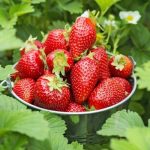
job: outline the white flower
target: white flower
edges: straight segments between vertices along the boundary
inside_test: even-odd
[[[86,10],[86,12],[85,10],[81,16],[82,17],[90,18],[89,17],[90,15],[89,10]]]
[[[116,23],[115,20],[105,20],[103,25],[106,26],[111,26],[116,27]]]
[[[125,20],[129,23],[132,24],[137,24],[137,23],[141,17],[140,13],[138,12],[140,11],[121,11],[119,14],[120,19]]]

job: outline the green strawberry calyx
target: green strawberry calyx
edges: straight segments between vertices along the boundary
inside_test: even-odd
[[[64,30],[63,34],[66,41],[68,42],[69,41],[69,37],[71,30],[71,26],[68,24],[66,24]]]
[[[61,73],[64,77],[65,73],[65,68],[68,67],[69,67],[69,65],[67,61],[67,57],[63,51],[56,51],[54,56],[53,63],[54,67],[52,71],[54,73],[57,75],[58,75]]]
[[[34,39],[31,34],[27,40],[26,40],[24,44],[20,49],[20,51],[24,49],[25,49],[25,52],[27,52],[31,50],[38,50],[37,46],[34,44],[36,43],[34,43],[37,38],[35,37]]]
[[[125,65],[126,64],[124,59],[124,55],[120,54],[118,56],[117,54],[114,58],[113,62],[111,64],[113,67],[114,65],[116,69],[122,71],[124,69]]]
[[[49,81],[48,84],[49,88],[51,92],[54,90],[59,90],[57,91],[62,92],[62,87],[68,87],[68,85],[66,81],[62,81],[64,80],[60,77],[58,76],[48,76],[43,78],[46,79]]]

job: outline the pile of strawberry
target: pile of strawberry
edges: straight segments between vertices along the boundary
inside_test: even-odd
[[[58,29],[50,31],[46,39],[43,43],[31,37],[25,42],[25,46],[20,51],[21,55],[20,59],[15,67],[16,73],[11,75],[11,79],[14,81],[14,85],[13,90],[20,98],[27,102],[40,107],[51,110],[70,112],[83,112],[91,108],[95,108],[96,110],[108,107],[113,105],[121,101],[130,94],[132,90],[132,86],[128,80],[132,73],[133,68],[133,64],[131,60],[126,56],[121,54],[112,56],[107,55],[105,47],[103,45],[93,48],[93,46],[96,40],[96,25],[94,21],[90,18],[84,17],[82,16],[77,18],[71,29],[69,33],[62,29]],[[66,34],[68,36],[66,39]]]

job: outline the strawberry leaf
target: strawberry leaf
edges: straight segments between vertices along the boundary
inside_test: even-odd
[[[0,95],[0,110],[3,111],[1,110],[6,111],[4,110],[9,111],[13,111],[14,110],[16,111],[19,110],[17,111],[24,110],[26,109],[26,106],[22,104],[15,99],[11,97],[4,95]]]
[[[146,88],[149,92],[150,90],[150,81],[149,83],[150,79],[149,81],[150,68],[149,70],[150,66],[150,61],[149,61],[145,63],[140,67],[135,68],[136,72],[136,76],[139,77],[138,83],[138,87],[139,89],[143,89]]]
[[[48,122],[45,120],[43,115],[38,112],[34,112],[27,110],[16,111],[0,110],[0,134],[1,136],[9,132],[15,132],[23,134],[36,139],[39,140],[44,140],[48,135],[49,128],[48,127]]]
[[[120,0],[95,0],[99,7],[100,7],[101,11],[101,15],[104,15],[110,7],[119,1]]]
[[[21,47],[22,43],[22,41],[15,36],[15,30],[13,29],[9,29],[11,30],[0,30],[0,43],[1,47],[0,45],[0,51],[3,51],[17,48]]]
[[[131,128],[127,130],[127,140],[122,139],[122,140],[115,139],[111,140],[111,148],[114,150],[148,150],[150,149],[150,145],[149,141],[150,137],[150,128],[144,127],[146,128],[135,128],[131,129]]]
[[[4,80],[11,74],[15,72],[15,70],[12,65],[8,65],[4,67],[6,68],[1,67],[1,64],[0,66],[0,80]]]
[[[82,6],[83,8],[82,2],[78,1],[74,1],[66,0],[63,1],[59,0],[57,1],[59,6],[59,7],[63,9],[64,10],[68,11],[72,14],[77,14],[82,12]]]
[[[144,124],[140,116],[135,112],[123,110],[121,111],[119,111],[114,114],[108,119],[107,119],[105,124],[101,127],[103,128],[97,132],[100,135],[110,136],[114,136],[125,137],[126,136],[126,132],[128,128],[140,127],[144,127]]]
[[[0,150],[13,150],[11,149],[16,150],[24,150],[25,145],[28,143],[28,138],[25,136],[20,134],[14,133],[10,133],[8,134],[3,138],[1,138],[0,143],[1,143],[0,146]]]
[[[42,112],[42,114],[44,114],[45,119],[48,121],[49,125],[49,130],[50,128],[49,133],[50,135],[59,134],[64,134],[66,130],[66,128],[65,121],[61,119],[62,118],[58,116],[50,113],[48,112]]]

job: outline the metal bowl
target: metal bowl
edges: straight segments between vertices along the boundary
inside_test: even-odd
[[[62,117],[66,122],[67,126],[67,130],[65,135],[67,136],[70,142],[76,140],[81,143],[97,143],[103,140],[103,138],[97,135],[96,132],[99,128],[100,129],[103,124],[110,115],[115,112],[122,109],[127,107],[129,100],[134,93],[135,92],[137,83],[136,78],[134,74],[133,73],[131,77],[129,80],[133,87],[131,93],[124,99],[120,102],[114,105],[103,109],[91,111],[83,112],[65,112],[50,110],[46,109],[30,104],[26,102],[16,95],[12,89],[12,83],[9,77],[6,81],[7,85],[7,87],[12,95],[22,103],[26,105],[29,108],[33,110],[37,110],[46,111],[50,113],[56,114]]]

